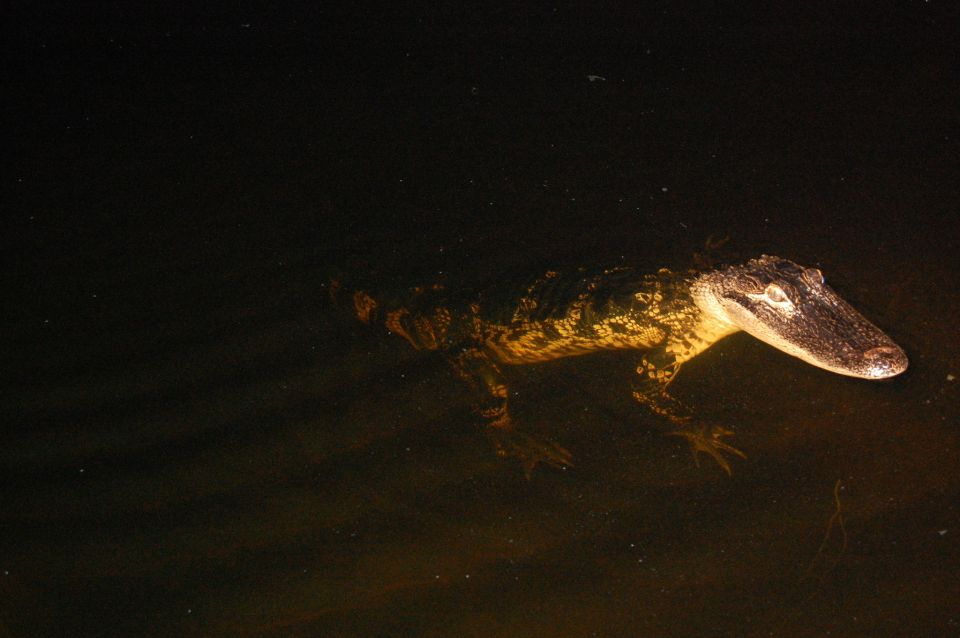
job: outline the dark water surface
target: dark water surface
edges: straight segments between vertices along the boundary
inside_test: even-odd
[[[9,17],[18,32],[5,46],[2,386],[0,443],[0,636],[796,636],[957,635],[960,631],[960,303],[958,17],[944,2],[880,4],[859,13],[763,6],[730,13],[664,4],[643,10],[624,4],[483,12],[396,7],[363,15],[329,8],[284,15],[248,7],[186,16],[38,12]],[[865,382],[820,371],[741,334],[723,341],[684,368],[674,392],[704,416],[736,428],[735,444],[748,454],[729,478],[711,463],[694,464],[688,451],[628,396],[636,355],[612,353],[508,370],[516,420],[570,448],[577,466],[567,471],[539,468],[528,482],[517,463],[496,459],[471,410],[471,397],[440,358],[355,323],[329,306],[325,285],[332,267],[387,289],[435,281],[460,291],[554,268],[614,264],[685,268],[709,236],[730,236],[726,257],[735,262],[769,252],[822,268],[833,287],[893,337],[912,358],[909,372],[889,382]]]

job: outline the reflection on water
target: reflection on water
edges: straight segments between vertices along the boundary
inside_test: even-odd
[[[222,636],[949,635],[960,622],[960,516],[957,302],[957,162],[944,119],[960,101],[938,74],[955,57],[926,51],[906,60],[881,52],[808,60],[788,45],[774,66],[727,51],[729,67],[704,52],[666,55],[660,40],[629,54],[598,54],[608,82],[581,81],[580,60],[535,59],[483,47],[440,64],[411,45],[412,62],[390,49],[363,75],[312,54],[300,60],[294,47],[267,50],[235,42],[232,30],[214,56],[172,51],[152,68],[135,65],[84,93],[90,119],[78,130],[74,110],[54,101],[19,169],[37,191],[15,190],[17,239],[5,238],[10,309],[4,314],[4,389],[0,405],[0,635]],[[325,289],[330,264],[387,286],[409,286],[441,274],[449,287],[467,289],[553,266],[685,267],[705,237],[730,233],[734,262],[768,252],[820,267],[834,288],[906,349],[913,367],[897,380],[872,383],[820,371],[739,333],[687,364],[672,391],[704,417],[735,429],[735,445],[747,453],[729,478],[712,463],[695,464],[687,448],[629,397],[636,357],[621,351],[509,369],[513,415],[526,428],[557,440],[575,455],[572,470],[538,468],[529,482],[516,462],[496,458],[471,409],[471,396],[441,359],[351,321],[328,306]],[[64,55],[29,87],[46,98],[77,85],[46,81],[77,70]],[[752,34],[775,49],[778,31]]]

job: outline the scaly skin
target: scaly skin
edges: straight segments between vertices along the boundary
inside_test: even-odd
[[[467,303],[449,303],[440,287],[416,289],[404,305],[387,306],[362,290],[352,293],[355,315],[364,323],[381,323],[392,333],[404,337],[414,348],[440,351],[460,377],[474,389],[478,399],[477,412],[485,421],[499,456],[518,456],[528,477],[538,462],[557,467],[572,466],[570,453],[557,445],[517,430],[508,407],[508,386],[500,367],[507,365],[521,365],[615,349],[647,351],[637,370],[638,378],[633,395],[639,402],[676,425],[675,434],[687,439],[695,453],[708,452],[727,473],[731,468],[721,452],[744,455],[718,439],[730,431],[696,424],[688,411],[666,392],[682,365],[737,328],[717,322],[700,311],[689,294],[691,275],[680,275],[664,269],[655,274],[639,275],[629,268],[615,268],[592,273],[580,270],[567,276],[551,271],[521,289],[510,305],[498,304],[482,293]]]
[[[519,457],[528,475],[538,462],[560,467],[571,465],[570,453],[557,445],[517,431],[508,411],[508,387],[500,366],[529,364],[605,350],[644,350],[633,395],[636,400],[677,427],[673,434],[687,439],[697,460],[700,452],[710,455],[728,474],[732,469],[723,454],[745,455],[721,440],[732,433],[726,428],[697,422],[667,391],[684,364],[727,335],[742,330],[788,354],[835,373],[872,380],[894,377],[908,367],[907,357],[895,343],[826,285],[821,272],[781,258],[765,255],[737,266],[680,275],[665,269],[644,276],[625,266],[594,272],[582,270],[564,276],[552,271],[513,292],[485,293],[461,302],[445,295],[441,286],[415,290],[405,305],[387,305],[361,290],[352,293],[354,312],[364,323],[378,323],[409,341],[415,348],[441,351],[457,373],[477,391],[479,414],[485,419],[499,455]],[[333,281],[330,294],[335,295],[341,286]]]

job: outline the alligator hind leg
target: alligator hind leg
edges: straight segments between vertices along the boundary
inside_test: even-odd
[[[508,411],[508,390],[505,380],[496,364],[480,348],[459,349],[456,354],[448,353],[448,360],[459,375],[472,386],[480,399],[477,411],[487,422],[487,432],[494,444],[497,454],[502,457],[516,456],[521,462],[528,480],[538,462],[560,468],[572,466],[572,456],[567,450],[555,443],[516,429]]]
[[[726,452],[745,459],[746,455],[741,451],[722,441],[721,437],[730,436],[733,432],[717,424],[697,423],[690,418],[689,422],[684,423],[676,430],[667,433],[668,436],[678,436],[686,439],[690,445],[695,463],[699,467],[699,453],[705,453],[712,457],[728,475],[732,474],[731,466],[722,453]]]
[[[731,467],[723,452],[743,458],[747,458],[744,453],[724,442],[721,438],[733,435],[732,431],[719,425],[701,422],[692,417],[690,410],[667,392],[667,388],[675,379],[682,365],[675,358],[662,351],[655,351],[643,359],[636,372],[642,378],[633,391],[634,398],[655,413],[669,420],[678,429],[665,433],[670,436],[678,436],[688,440],[695,462],[699,467],[699,453],[705,453],[712,457],[729,476],[732,472]]]

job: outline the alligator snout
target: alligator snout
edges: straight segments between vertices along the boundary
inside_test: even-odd
[[[869,367],[869,377],[879,379],[895,376],[903,372],[908,366],[908,360],[904,352],[898,346],[880,346],[866,351],[864,355]]]

